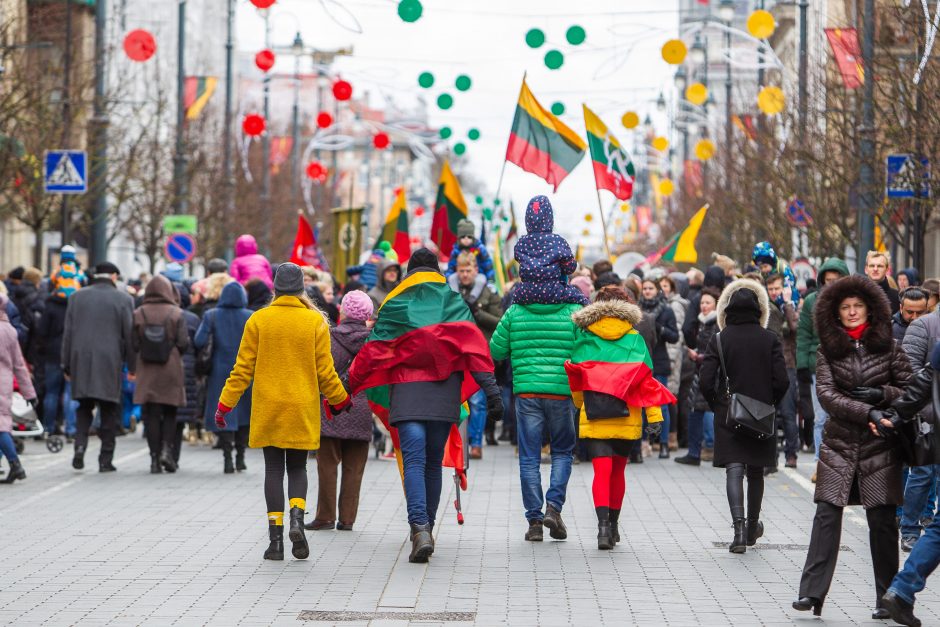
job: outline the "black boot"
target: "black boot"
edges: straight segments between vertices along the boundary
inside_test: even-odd
[[[409,556],[409,562],[414,563],[427,563],[429,557],[433,551],[431,535],[431,526],[428,524],[423,525],[411,524],[411,531],[412,550]]]
[[[889,612],[890,616],[896,623],[913,627],[921,627],[921,622],[913,613],[913,605],[898,597],[894,592],[889,591],[882,597],[881,601],[885,609]]]
[[[598,521],[598,530],[597,541],[599,550],[610,550],[615,546],[612,538],[612,532],[610,520],[610,511],[608,507],[601,506],[595,508]]]
[[[150,474],[160,474],[163,472],[162,467],[159,460],[159,455],[151,454],[151,461]]]
[[[742,463],[729,463],[726,467],[726,489],[734,530],[734,537],[729,547],[729,551],[733,553],[742,553],[746,552],[747,528],[745,516],[743,483],[746,472],[746,466]]]
[[[821,615],[821,612],[823,604],[823,600],[810,597],[802,597],[792,603],[792,608],[801,611],[807,611],[812,610],[814,615],[817,616]]]
[[[13,483],[16,480],[21,480],[26,478],[26,473],[21,463],[17,460],[10,460],[10,470],[5,478],[0,483],[9,484]]]
[[[235,465],[235,469],[239,472],[246,471],[247,467],[245,463],[245,450],[242,446],[241,448],[236,448]]]
[[[232,474],[236,471],[232,461],[232,448],[233,448],[229,432],[219,432],[219,440],[223,454],[223,460],[224,466],[223,470],[224,474]]]
[[[305,559],[309,557],[309,546],[305,538],[303,516],[304,518],[304,510],[298,507],[291,507],[289,515],[289,537],[292,543],[292,555],[297,559]]]
[[[746,519],[742,518],[735,518],[733,522],[734,533],[734,537],[729,547],[729,551],[733,553],[740,554],[746,552],[747,528]]]
[[[173,456],[172,448],[165,445],[160,455],[160,462],[164,469],[168,473],[175,473],[177,469],[177,466]]]
[[[755,546],[757,539],[763,536],[764,528],[762,522],[756,519],[747,518],[747,546]]]
[[[77,470],[80,470],[84,468],[84,460],[85,448],[76,446],[74,451],[74,455],[72,463],[72,467]]]
[[[619,529],[619,518],[621,511],[620,509],[613,509],[612,507],[609,511],[609,518],[611,526],[611,535],[614,545],[620,542]]]
[[[269,525],[269,535],[270,543],[264,554],[264,559],[280,561],[284,559],[283,529],[282,525],[272,525]]]
[[[485,432],[485,440],[487,445],[494,446],[498,445],[498,442],[495,436],[495,429],[486,429]]]

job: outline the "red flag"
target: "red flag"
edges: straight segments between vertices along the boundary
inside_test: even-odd
[[[857,30],[853,28],[833,28],[825,30],[846,89],[856,89],[864,84],[864,68],[861,61],[861,53]]]
[[[320,267],[320,257],[318,253],[318,248],[315,236],[310,224],[302,213],[298,211],[298,227],[293,246],[290,261],[300,266],[307,266]]]

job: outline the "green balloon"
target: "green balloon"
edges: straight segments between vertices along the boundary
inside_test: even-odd
[[[563,103],[559,102],[556,102],[551,105],[551,111],[554,115],[558,116],[563,115],[566,109]]]
[[[437,100],[437,104],[440,109],[445,110],[450,109],[453,105],[453,97],[446,93],[443,93],[438,96]]]
[[[569,43],[573,45],[579,45],[585,41],[586,37],[585,30],[581,26],[573,25],[566,31],[566,38]]]
[[[478,140],[480,136],[480,132],[479,130],[475,128],[471,128],[468,132],[468,138],[473,141],[474,141]]]
[[[534,27],[528,31],[525,36],[526,44],[532,49],[538,48],[544,44],[545,40],[545,35],[543,31]]]
[[[459,156],[464,154],[466,150],[466,148],[465,144],[459,142],[455,144],[453,149],[455,154]]]
[[[439,130],[439,136],[443,139],[448,139],[452,134],[452,128],[445,126]]]
[[[559,50],[551,50],[544,56],[544,62],[547,67],[552,70],[557,70],[564,64],[564,56]]]
[[[433,74],[429,72],[422,72],[418,78],[418,83],[420,87],[425,88],[429,88],[433,86],[435,79]]]
[[[456,78],[455,87],[460,91],[467,91],[470,89],[472,82],[470,77],[466,75],[460,75]]]
[[[421,2],[418,0],[401,0],[398,5],[398,16],[404,21],[410,23],[416,22],[422,16],[423,8]]]

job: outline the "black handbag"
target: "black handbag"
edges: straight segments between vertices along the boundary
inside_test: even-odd
[[[736,433],[757,440],[766,440],[772,438],[775,434],[775,407],[746,395],[737,393],[732,393],[730,389],[730,382],[725,364],[719,331],[715,336],[722,375],[725,380],[725,392],[728,399],[728,409],[726,419],[726,426],[730,428]]]
[[[895,437],[903,462],[909,466],[923,466],[935,464],[932,443],[933,433],[933,425],[922,419],[921,415],[916,415],[913,420],[897,425]]]

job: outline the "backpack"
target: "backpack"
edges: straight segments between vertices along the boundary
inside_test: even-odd
[[[52,278],[53,291],[59,291],[67,298],[76,291],[81,288],[84,277],[75,261],[67,260],[60,263],[60,267]]]
[[[176,341],[171,341],[167,332],[166,320],[159,324],[151,324],[147,319],[143,306],[140,310],[144,322],[143,333],[141,334],[139,352],[141,358],[145,363],[160,364],[166,364]]]

